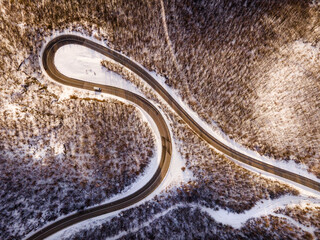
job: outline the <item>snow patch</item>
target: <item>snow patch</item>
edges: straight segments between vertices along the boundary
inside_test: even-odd
[[[150,219],[142,224],[137,226],[137,227],[130,229],[127,231],[123,231],[116,235],[108,239],[113,240],[118,239],[130,233],[133,233],[138,231],[143,228],[148,226],[153,222],[169,213],[171,211],[184,206],[181,204],[176,204],[178,205],[174,205],[167,209],[162,212],[159,213],[155,215]]]
[[[306,204],[312,202],[316,204],[320,204],[320,200],[297,196],[287,196],[289,195],[272,200],[262,200],[259,202],[251,209],[239,214],[237,213],[233,213],[223,209],[215,210],[205,207],[201,206],[200,209],[208,214],[216,221],[223,224],[232,226],[233,228],[240,229],[245,222],[251,218],[257,218],[268,215],[281,208],[285,208],[289,204]],[[198,205],[193,205],[196,206]]]
[[[21,107],[15,104],[7,103],[8,104],[4,104],[4,106],[2,110],[4,111],[8,111],[13,113],[17,112],[21,112]]]
[[[315,240],[316,238],[314,233],[317,229],[315,227],[311,226],[308,227],[293,219],[285,215],[281,214],[272,213],[272,215],[280,218],[284,218],[290,223],[296,226],[301,228],[304,231],[308,232],[312,235]]]

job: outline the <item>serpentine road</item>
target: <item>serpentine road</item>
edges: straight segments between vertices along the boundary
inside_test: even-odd
[[[136,63],[119,53],[87,39],[74,35],[62,35],[53,39],[47,44],[42,56],[42,64],[49,77],[62,84],[84,89],[92,90],[96,87],[101,88],[102,92],[114,95],[130,101],[142,107],[154,120],[159,130],[162,141],[162,151],[160,164],[155,174],[152,178],[146,185],[136,192],[122,199],[75,213],[59,220],[47,226],[30,236],[28,239],[43,239],[67,227],[79,222],[124,208],[138,202],[147,196],[156,189],[164,178],[168,170],[171,158],[172,147],[170,134],[167,126],[161,114],[152,104],[142,97],[126,90],[114,87],[83,81],[67,77],[59,72],[54,65],[54,57],[57,50],[64,45],[73,44],[83,45],[104,55],[116,61],[129,69],[138,75],[152,87],[190,127],[196,134],[215,148],[228,156],[251,166],[295,182],[320,192],[320,183],[305,177],[274,166],[248,156],[237,151],[224,144],[212,136],[197,123],[157,81],[149,73]]]

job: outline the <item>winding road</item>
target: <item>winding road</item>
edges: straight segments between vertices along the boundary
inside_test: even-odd
[[[162,151],[160,164],[156,172],[150,181],[146,185],[136,192],[122,199],[106,204],[84,210],[68,216],[48,225],[27,238],[28,239],[43,239],[67,227],[79,222],[124,208],[138,202],[143,199],[156,189],[164,178],[168,170],[171,158],[172,144],[170,133],[164,119],[160,113],[149,101],[138,95],[120,88],[93,83],[70,78],[60,73],[56,68],[54,64],[54,57],[57,50],[64,45],[73,44],[77,44],[85,46],[102,54],[114,60],[123,65],[138,75],[152,87],[172,108],[189,126],[197,135],[219,151],[234,159],[254,167],[295,182],[320,192],[320,183],[316,181],[266,163],[254,158],[245,155],[229,147],[212,136],[195,121],[161,85],[158,81],[151,76],[148,72],[136,63],[119,53],[92,41],[75,35],[62,35],[55,38],[48,43],[43,51],[42,60],[42,64],[49,77],[62,84],[78,88],[92,90],[96,87],[101,88],[102,92],[114,95],[123,98],[132,102],[143,108],[153,119],[158,127],[162,142]]]

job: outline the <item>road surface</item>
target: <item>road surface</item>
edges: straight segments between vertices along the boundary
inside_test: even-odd
[[[148,72],[136,63],[119,53],[92,41],[75,35],[62,35],[55,38],[48,43],[42,55],[42,63],[45,70],[50,77],[61,84],[84,89],[92,90],[96,87],[101,88],[102,92],[115,95],[133,102],[143,108],[153,119],[157,125],[162,138],[162,149],[161,162],[156,173],[153,177],[142,189],[127,197],[114,202],[85,210],[69,216],[51,224],[32,235],[27,239],[42,239],[51,235],[71,225],[87,219],[121,209],[140,201],[157,188],[165,176],[169,166],[172,148],[170,135],[168,129],[162,116],[159,112],[152,104],[142,97],[131,92],[118,88],[79,80],[67,77],[60,73],[56,68],[54,64],[54,57],[57,50],[64,45],[73,44],[77,44],[85,46],[102,54],[114,60],[123,65],[138,75],[152,87],[172,108],[189,126],[197,135],[218,150],[230,157],[246,164],[267,172],[295,182],[320,192],[320,183],[316,181],[266,163],[254,158],[250,157],[231,148],[218,140],[212,136],[195,121],[161,85],[158,81],[151,76]]]
[[[67,227],[79,222],[101,215],[115,211],[132,205],[142,200],[155,190],[160,184],[166,175],[170,164],[172,150],[171,137],[167,125],[160,112],[148,101],[144,98],[138,95],[120,88],[87,82],[67,77],[61,74],[56,68],[54,64],[54,56],[57,49],[68,42],[54,41],[60,39],[56,39],[48,44],[43,54],[43,66],[49,76],[56,81],[62,84],[84,89],[93,90],[98,87],[102,92],[114,95],[130,101],[136,104],[145,110],[152,118],[158,128],[161,138],[162,145],[161,154],[161,159],[158,168],[153,176],[141,189],[126,197],[113,202],[77,212],[53,223],[39,230],[26,239],[43,239]],[[72,40],[68,43],[72,43]]]

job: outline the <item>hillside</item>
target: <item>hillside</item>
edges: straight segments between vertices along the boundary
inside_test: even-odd
[[[20,239],[63,216],[100,204],[122,192],[144,174],[156,151],[156,139],[152,128],[143,118],[140,111],[133,105],[103,94],[95,95],[84,90],[74,89],[57,84],[45,75],[40,66],[41,49],[49,38],[60,32],[73,32],[92,39],[122,53],[165,79],[165,83],[175,93],[216,132],[220,132],[246,148],[277,161],[293,161],[320,179],[320,79],[320,41],[320,5],[315,1],[300,1],[296,0],[272,1],[255,0],[249,1],[224,0],[212,1],[101,1],[72,0],[68,1],[14,1],[0,0],[0,156],[0,239]],[[250,168],[230,159],[213,148],[193,132],[175,112],[140,78],[124,67],[111,61],[102,61],[98,68],[120,75],[158,109],[167,121],[174,147],[170,171],[163,184],[147,199],[125,210],[101,217],[97,224],[94,219],[63,233],[58,239],[102,239],[109,237],[128,239],[154,238],[158,239],[197,238],[242,239],[315,239],[319,236],[318,212],[320,203],[318,194]]]

